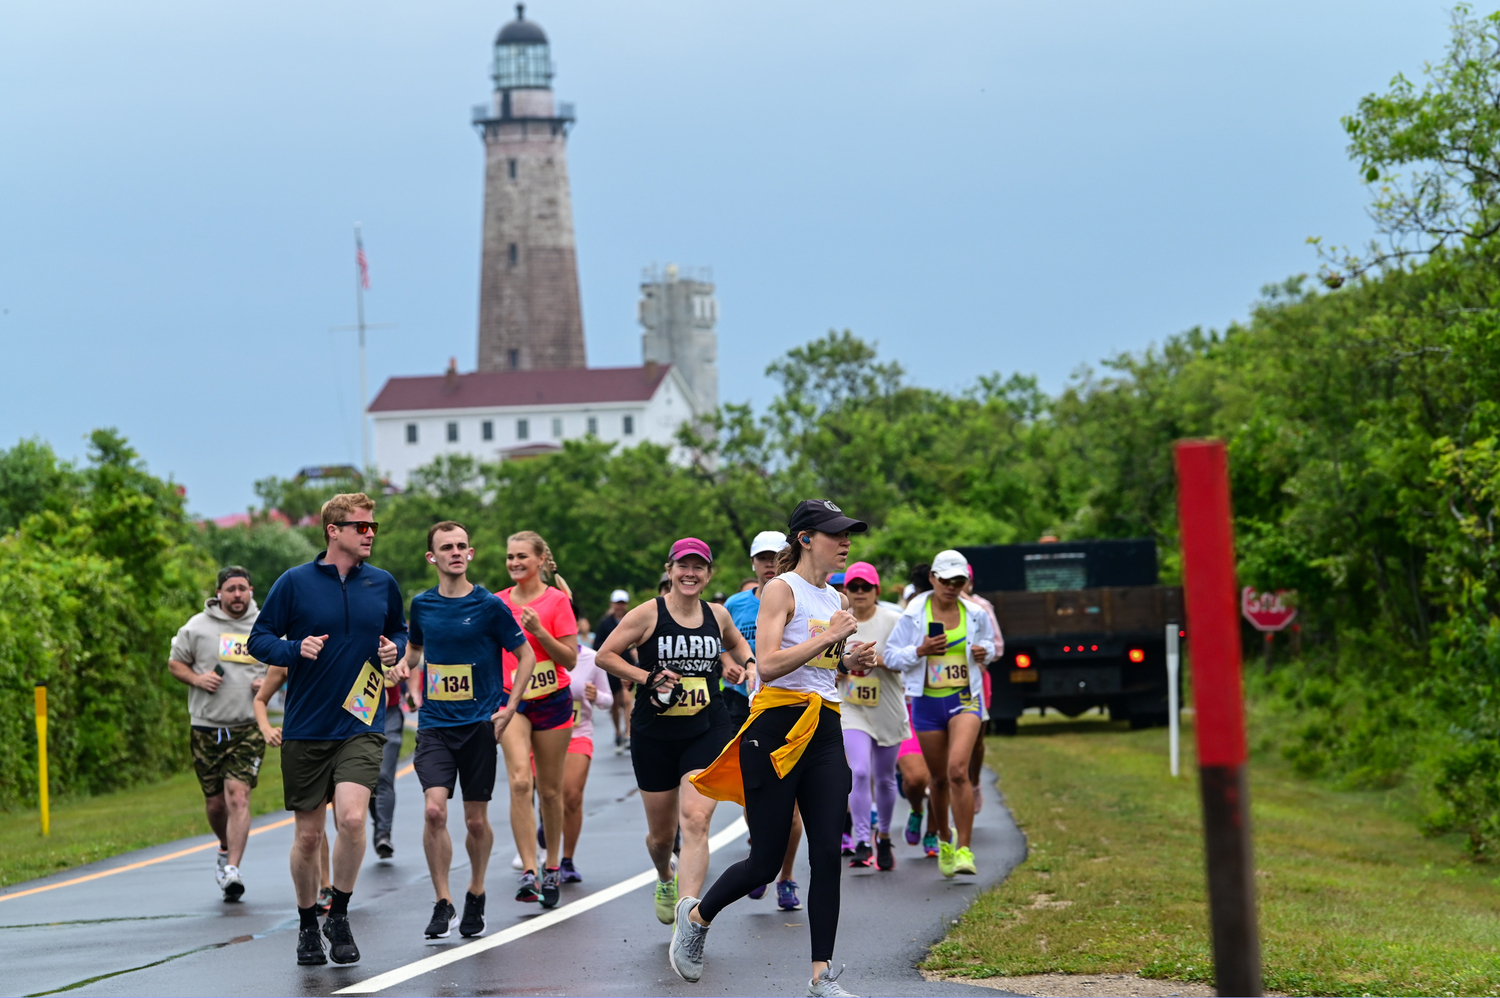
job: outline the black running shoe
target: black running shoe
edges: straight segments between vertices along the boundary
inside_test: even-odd
[[[868,843],[864,841],[860,841],[856,845],[849,863],[850,868],[861,867],[870,867],[873,851]]]
[[[330,915],[326,920],[322,932],[329,942],[329,957],[335,964],[352,964],[359,961],[360,954],[352,934],[347,915],[334,916]]]
[[[435,903],[431,919],[424,932],[426,938],[433,939],[449,937],[453,924],[459,919],[456,909],[448,899],[442,899]]]
[[[327,962],[327,958],[322,940],[318,928],[314,926],[304,926],[300,929],[297,944],[297,964],[302,965],[322,965]]]
[[[486,927],[485,908],[486,894],[476,896],[466,891],[463,916],[459,926],[460,934],[466,938],[478,936],[484,933]]]
[[[540,902],[543,908],[555,908],[560,900],[560,871],[556,868],[545,870],[541,882],[541,895]]]
[[[316,912],[319,917],[325,917],[330,913],[333,895],[331,886],[321,888],[315,903]]]
[[[394,851],[392,843],[388,837],[383,837],[375,840],[374,847],[379,859],[384,860],[388,860],[392,858]]]
[[[538,890],[537,879],[533,871],[528,870],[523,873],[519,880],[519,886],[514,900],[521,902],[536,902],[540,900],[540,894]]]
[[[887,838],[879,838],[876,844],[877,866],[880,871],[890,871],[894,869],[896,864],[891,840]]]

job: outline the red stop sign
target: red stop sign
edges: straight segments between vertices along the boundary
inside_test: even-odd
[[[1264,632],[1277,632],[1283,630],[1293,622],[1297,615],[1296,608],[1287,605],[1285,599],[1293,591],[1279,590],[1274,592],[1258,593],[1251,587],[1242,588],[1241,604],[1244,617],[1257,629]]]

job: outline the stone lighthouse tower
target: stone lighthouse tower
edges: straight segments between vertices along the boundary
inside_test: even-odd
[[[478,371],[585,367],[586,362],[573,225],[566,158],[566,138],[574,119],[571,103],[555,103],[551,85],[553,70],[547,37],[539,25],[524,18],[524,4],[517,4],[517,18],[503,27],[495,41],[493,72],[494,88],[491,103],[474,108],[473,122],[484,138],[486,163],[478,343]]]

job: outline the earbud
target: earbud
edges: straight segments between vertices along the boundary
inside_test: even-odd
[[[429,552],[426,557],[429,562],[435,564],[435,556]]]
[[[799,539],[804,546],[810,546],[810,537],[807,535],[801,535]]]

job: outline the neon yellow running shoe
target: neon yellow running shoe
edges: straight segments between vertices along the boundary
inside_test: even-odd
[[[658,881],[655,890],[655,913],[661,923],[668,925],[673,924],[675,919],[675,910],[678,900],[678,889],[677,878],[675,874],[670,881]]]
[[[939,844],[938,867],[941,874],[947,878],[951,878],[955,875],[958,852],[954,847],[951,832],[948,840],[940,840]]]
[[[967,847],[961,847],[956,850],[955,872],[961,874],[977,875],[972,851]]]

